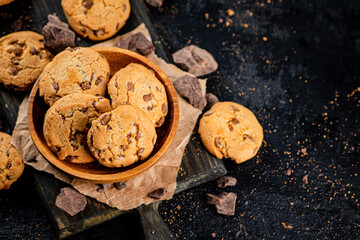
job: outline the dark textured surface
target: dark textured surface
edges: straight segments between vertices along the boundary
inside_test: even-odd
[[[205,193],[217,194],[224,190],[216,188],[215,181],[200,186],[179,194],[175,198],[160,205],[160,213],[179,239],[211,239],[214,232],[217,239],[360,239],[360,216],[359,197],[360,193],[359,130],[359,114],[360,84],[360,4],[356,1],[259,1],[233,1],[219,0],[209,1],[190,0],[186,1],[166,1],[160,10],[150,9],[155,26],[171,53],[189,44],[195,44],[211,52],[219,64],[219,71],[209,76],[208,91],[218,96],[220,100],[232,100],[251,108],[264,128],[265,141],[257,157],[239,166],[229,160],[225,161],[229,175],[238,178],[237,186],[225,190],[237,193],[236,215],[231,217],[217,215],[213,207],[205,204],[204,199]],[[303,178],[308,174],[308,184],[303,184]],[[229,17],[227,9],[232,9],[235,14]],[[286,175],[289,169],[294,170],[290,176]]]
[[[173,52],[191,43],[199,46],[211,52],[219,64],[219,70],[209,76],[208,91],[218,96],[220,100],[232,100],[251,108],[264,128],[265,141],[257,157],[238,166],[229,160],[225,161],[230,176],[236,177],[239,183],[234,187],[227,187],[224,191],[232,191],[238,194],[235,216],[225,216],[217,215],[213,206],[206,205],[204,199],[205,193],[217,194],[224,190],[216,188],[216,180],[176,195],[173,200],[164,202],[160,206],[161,214],[178,239],[212,239],[212,233],[219,239],[360,239],[360,213],[359,198],[360,194],[359,127],[359,107],[360,91],[355,91],[360,85],[360,4],[356,1],[294,1],[266,1],[186,0],[167,0],[161,9],[149,8],[156,27],[169,51]],[[45,211],[32,183],[32,177],[27,169],[24,176],[8,191],[0,193],[0,239],[28,238],[54,239],[54,231],[45,215]],[[131,215],[126,222],[118,218],[86,231],[71,239],[87,239],[91,238],[110,239],[125,234],[125,239],[137,239],[139,235],[130,237],[126,230],[139,233],[137,218]],[[14,22],[21,18],[26,23],[30,21],[25,16],[20,14],[10,18],[10,24],[4,27],[7,31],[16,28]],[[0,8],[0,21],[6,13],[8,5]],[[26,5],[17,0],[20,13]],[[230,7],[236,13],[230,17],[227,11]],[[308,184],[303,184],[303,178],[308,174]],[[290,176],[286,175],[289,169],[294,171]],[[9,127],[3,121],[4,129]]]

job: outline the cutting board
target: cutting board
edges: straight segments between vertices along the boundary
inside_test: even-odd
[[[173,236],[170,231],[161,218],[157,210],[158,204],[152,204],[129,211],[124,211],[112,208],[91,198],[87,198],[88,204],[84,211],[72,217],[56,207],[54,203],[57,195],[66,184],[43,172],[33,171],[34,179],[37,189],[48,211],[49,215],[53,222],[57,233],[60,239],[64,238],[111,219],[132,212],[136,212],[140,219],[142,226],[145,239],[168,239]],[[222,161],[210,155],[202,145],[198,134],[194,133],[189,144],[187,145],[178,175],[177,182],[176,193],[217,178],[226,174],[226,170]],[[60,3],[62,1],[54,0],[43,1],[41,0],[35,0],[25,6],[23,2],[19,9],[9,6],[9,10],[14,12],[9,14],[19,15],[21,19],[26,19],[26,15],[33,19],[24,26],[16,30],[33,30],[39,32],[47,21],[47,14],[57,13],[61,20],[66,22]],[[156,54],[168,62],[172,62],[169,53],[165,50],[161,41],[155,30],[147,13],[146,6],[142,0],[131,0],[132,10],[130,17],[124,28],[120,32],[120,34],[130,31],[136,27],[141,23],[145,23],[150,33],[156,48]],[[10,92],[0,85],[0,98],[1,114],[4,114],[6,120],[3,124],[3,131],[10,133],[15,125],[18,108],[25,94],[26,93]],[[77,46],[90,46],[94,44],[93,41],[77,38]],[[15,28],[11,27],[3,27],[2,35],[12,32]]]

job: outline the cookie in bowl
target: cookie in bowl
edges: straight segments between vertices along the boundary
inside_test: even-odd
[[[108,84],[108,92],[111,99],[111,103],[113,108],[123,105],[128,104],[136,106],[143,110],[156,127],[159,127],[163,124],[168,111],[168,105],[166,91],[164,85],[158,80],[153,71],[150,70],[144,66],[136,63],[131,63],[114,74]]]
[[[121,105],[111,112],[101,115],[97,120],[93,121],[87,136],[87,140],[90,151],[99,163],[107,167],[125,167],[139,161],[144,160],[150,155],[156,142],[157,136],[154,126],[145,113],[137,107],[130,105]]]
[[[110,67],[108,62],[101,54],[89,48],[68,48],[57,55],[54,58],[45,68],[39,79],[39,93],[46,103],[51,106],[60,98],[72,93],[81,92],[98,96],[105,96],[106,88],[110,74]]]
[[[31,88],[42,72],[47,64],[51,61],[52,55],[49,51],[45,49],[43,42],[43,36],[37,33],[30,31],[22,31],[16,32],[4,36],[0,38],[0,80],[8,89],[19,91],[25,91],[31,89]]]
[[[93,120],[97,119],[103,113],[111,111],[110,101],[106,98],[82,93],[75,93],[66,96],[54,103],[54,105],[49,108],[45,116],[43,131],[47,146],[57,155],[60,160],[64,160],[73,163],[87,163],[95,161],[90,152],[87,146],[87,134]]]
[[[211,109],[204,113],[199,124],[199,132],[203,143],[207,150],[221,160],[224,157],[229,157],[236,161],[236,163],[241,163],[250,159],[256,155],[262,143],[263,137],[263,129],[253,113],[245,107],[239,104],[232,102],[218,102],[211,107]]]

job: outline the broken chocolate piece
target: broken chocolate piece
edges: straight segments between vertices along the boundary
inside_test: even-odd
[[[93,5],[93,2],[89,0],[86,0],[82,2],[82,4],[86,9],[90,9]]]
[[[130,50],[134,52],[139,53],[143,55],[147,55],[154,51],[155,50],[155,46],[152,43],[152,42],[147,39],[143,34],[139,32],[117,43],[116,46],[122,48]]]
[[[113,184],[114,186],[117,190],[121,190],[127,187],[126,183],[124,182],[117,182]]]
[[[219,178],[217,181],[217,186],[221,188],[224,188],[228,186],[235,186],[237,182],[237,179],[233,177],[227,176],[226,176]]]
[[[207,102],[205,110],[209,110],[215,103],[219,102],[219,100],[214,94],[210,93],[209,93],[205,95],[206,101]]]
[[[53,52],[57,53],[62,51],[68,47],[75,47],[75,33],[69,29],[69,26],[65,23],[60,21],[60,19],[55,15],[48,14],[48,23],[43,27],[42,32],[42,33],[44,37],[44,44],[46,48]]]
[[[59,194],[56,198],[55,205],[59,208],[63,210],[70,215],[73,216],[82,211],[85,209],[87,202],[86,197],[78,192],[72,188],[68,187],[66,187],[61,189]]]
[[[218,68],[218,64],[210,53],[205,50],[198,47],[194,45],[191,45],[179,50],[172,55],[175,63],[185,70],[192,74],[196,76],[202,76],[214,72]]]
[[[160,199],[167,193],[167,189],[165,188],[160,188],[158,189],[157,189],[148,194],[149,197],[156,199]]]
[[[163,3],[163,0],[146,0],[146,3],[153,7],[161,7]]]
[[[220,204],[221,203],[219,198],[215,195],[207,193],[205,196],[206,196],[206,203],[212,205]]]
[[[234,215],[235,213],[235,205],[237,196],[236,194],[231,192],[227,193],[228,192],[223,192],[218,195],[218,196],[220,200],[220,204],[216,204],[215,207],[217,211],[217,213],[225,215]]]
[[[204,108],[206,104],[206,100],[204,96],[202,95],[201,91],[201,87],[200,83],[198,79],[189,75],[186,75],[179,78],[173,82],[173,84],[177,92],[183,97],[188,99],[190,103],[191,104],[195,107],[200,109]]]

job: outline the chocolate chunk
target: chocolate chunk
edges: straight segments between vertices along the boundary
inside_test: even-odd
[[[166,116],[168,109],[165,103],[163,103],[162,106],[162,111]]]
[[[129,82],[128,81],[126,86],[128,91],[134,90],[133,89],[134,86],[133,83]]]
[[[237,182],[237,179],[233,177],[226,176],[219,178],[217,181],[217,186],[221,188],[224,188],[228,186],[235,186]]]
[[[147,55],[154,51],[155,50],[155,46],[152,43],[152,42],[147,39],[141,32],[135,34],[130,37],[129,46],[133,46],[134,47],[143,55]],[[130,48],[129,50],[131,50]]]
[[[233,132],[233,126],[229,124],[228,126],[231,132],[232,130]]]
[[[144,148],[140,148],[136,153],[138,157],[139,156],[140,157],[143,153],[144,152]]]
[[[165,188],[160,188],[158,189],[157,189],[149,193],[148,196],[155,199],[160,199],[167,193],[167,189]]]
[[[163,3],[163,0],[146,0],[147,4],[151,5],[149,6],[157,7],[161,7]]]
[[[97,86],[103,81],[103,77],[101,76],[99,76],[95,82],[96,87]]]
[[[10,169],[12,165],[12,163],[8,162],[6,165],[6,169]]]
[[[196,76],[202,76],[214,72],[218,68],[218,64],[210,53],[205,50],[198,47],[194,45],[190,45],[176,52],[172,55],[175,63],[185,70],[192,74]]]
[[[15,67],[11,67],[9,73],[10,75],[14,76],[18,74],[19,70],[19,69]]]
[[[68,187],[66,187],[61,189],[59,194],[56,198],[55,205],[70,215],[73,216],[82,211],[85,209],[87,202],[86,197],[78,192],[72,188]]]
[[[90,9],[93,5],[93,2],[89,0],[86,0],[82,2],[82,4],[86,9]]]
[[[143,99],[146,103],[147,102],[151,101],[152,98],[151,93],[149,94],[143,95]]]
[[[13,51],[16,56],[19,56],[23,53],[23,49],[19,47],[16,47],[14,51]]]
[[[132,142],[131,138],[131,134],[128,134],[127,137],[127,142],[130,144]]]
[[[142,137],[142,134],[139,132],[137,132],[135,139],[138,140]]]
[[[55,15],[50,15],[49,13],[48,17],[48,21],[50,21],[43,27],[42,32],[42,33],[44,37],[44,44],[46,48],[53,52],[57,53],[62,51],[68,47],[75,47],[75,33],[69,29],[68,25],[65,23],[60,21],[60,19]]]
[[[202,95],[201,91],[201,87],[200,83],[198,79],[189,75],[186,75],[179,78],[173,82],[173,84],[176,90],[182,97],[187,98],[192,105],[197,108],[202,109],[204,108],[206,104],[206,100],[204,96]]]
[[[219,138],[215,138],[215,146],[219,148],[223,147],[222,146],[221,142],[220,142]]]
[[[235,213],[235,205],[237,196],[235,193],[229,192],[231,193],[223,192],[219,194],[218,197],[220,200],[220,204],[216,204],[215,207],[217,211],[217,213],[225,215],[234,215]]]
[[[116,46],[122,48],[130,50],[143,55],[147,55],[154,51],[155,50],[155,46],[152,43],[152,42],[147,39],[143,34],[139,32],[133,35],[128,38],[122,40],[116,44]]]
[[[91,85],[91,83],[87,81],[83,82],[80,84],[80,85],[83,90],[85,90],[90,89]]]
[[[112,115],[111,113],[107,113],[103,114],[100,118],[100,122],[102,125],[106,125],[110,120]]]
[[[160,126],[161,125],[164,123],[164,117],[161,117],[156,124]]]
[[[117,190],[121,190],[127,187],[126,183],[124,182],[117,182],[113,184],[114,186]]]
[[[207,110],[211,108],[215,103],[219,102],[218,98],[213,94],[211,93],[209,93],[205,95],[206,101],[207,102],[205,110]]]
[[[39,53],[39,52],[36,48],[32,47],[31,47],[30,51],[31,55],[38,55]]]
[[[76,156],[68,155],[67,157],[66,155],[65,161],[69,161],[70,162],[78,158],[78,156]]]
[[[220,204],[220,199],[215,195],[207,193],[205,196],[206,196],[206,203],[212,205]]]
[[[124,152],[127,148],[128,150],[128,145],[120,145],[120,147]]]
[[[149,111],[153,110],[153,106],[151,105],[152,106],[148,106],[147,109]]]
[[[107,183],[103,184],[99,184],[99,188],[96,190],[101,193],[105,191],[103,190],[110,188],[111,186],[111,184]]]
[[[236,119],[234,118],[230,121],[235,125],[236,125],[240,122]]]

